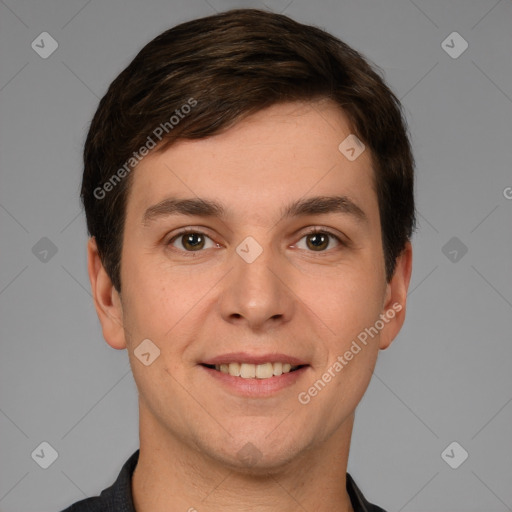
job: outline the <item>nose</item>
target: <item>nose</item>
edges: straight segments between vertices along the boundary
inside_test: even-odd
[[[233,268],[222,282],[223,287],[218,303],[221,315],[225,321],[245,326],[254,331],[269,329],[290,321],[295,308],[293,293],[288,282],[284,260],[274,253],[270,246],[261,246],[263,250],[256,259],[246,258],[234,251],[232,258]]]

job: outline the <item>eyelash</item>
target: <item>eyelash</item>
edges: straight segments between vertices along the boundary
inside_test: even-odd
[[[347,247],[348,243],[343,241],[340,237],[335,234],[328,229],[324,228],[312,227],[305,233],[302,236],[299,240],[307,236],[318,234],[325,234],[333,238],[338,242],[340,246]],[[166,245],[169,246],[176,240],[185,235],[192,233],[201,235],[211,239],[207,234],[197,229],[191,228],[184,228],[184,229],[175,234],[172,238],[167,241]],[[189,251],[173,248],[181,253],[189,254],[193,256],[196,252],[203,252],[203,250],[193,251]],[[317,254],[320,256],[324,255],[329,252],[329,249],[322,251],[308,251]]]

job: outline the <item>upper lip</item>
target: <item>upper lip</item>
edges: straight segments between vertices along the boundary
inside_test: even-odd
[[[244,352],[233,352],[219,355],[201,362],[201,364],[211,365],[228,364],[233,362],[254,364],[256,365],[270,362],[273,363],[278,362],[285,363],[289,363],[295,366],[303,365],[307,365],[308,363],[296,357],[280,353],[255,354],[251,354]]]

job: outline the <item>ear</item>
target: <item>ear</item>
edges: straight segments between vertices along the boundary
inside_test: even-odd
[[[90,237],[87,245],[88,259],[88,273],[91,284],[92,294],[97,314],[101,324],[104,338],[111,347],[119,350],[126,348],[126,344],[123,325],[123,314],[121,302],[119,294],[113,285],[103,265],[98,252],[96,241],[94,237]]]
[[[402,327],[405,319],[406,309],[407,293],[410,281],[412,270],[412,245],[408,241],[405,248],[397,259],[393,276],[390,282],[386,284],[386,289],[383,309],[382,313],[389,319],[385,326],[381,331],[380,335],[379,348],[383,350],[389,347],[391,343],[398,334]]]

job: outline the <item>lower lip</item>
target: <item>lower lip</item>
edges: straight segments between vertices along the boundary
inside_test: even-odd
[[[279,376],[274,376],[268,379],[248,378],[236,377],[208,367],[201,365],[199,366],[215,379],[227,388],[242,396],[251,397],[260,397],[271,396],[280,391],[292,385],[303,376],[309,366],[304,366],[292,372],[284,373]]]

